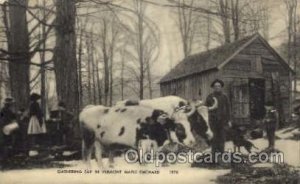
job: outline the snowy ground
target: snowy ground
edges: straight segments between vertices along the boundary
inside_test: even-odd
[[[12,170],[0,172],[0,183],[20,183],[24,184],[31,183],[70,183],[74,184],[79,183],[109,183],[129,183],[206,183],[214,183],[214,180],[219,176],[230,172],[230,170],[216,170],[200,168],[191,168],[189,164],[183,164],[169,165],[171,166],[157,168],[152,165],[141,166],[138,164],[127,164],[122,157],[116,158],[115,170],[122,170],[122,174],[112,174],[94,173],[98,169],[94,160],[93,159],[91,171],[94,171],[90,174],[57,173],[62,170],[79,170],[84,172],[84,166],[81,161],[73,161],[63,162],[63,163],[71,166],[60,168],[42,169],[22,170]],[[278,137],[283,138],[276,141],[276,148],[283,152],[284,152],[285,163],[300,168],[300,141],[286,139],[291,132],[286,133],[282,130],[276,133]],[[252,142],[261,150],[267,147],[267,141],[264,139],[258,139]],[[140,174],[139,171],[159,171],[159,174]],[[138,172],[135,174],[124,174],[124,170],[134,170]],[[228,142],[226,145],[226,149],[232,149],[232,143]],[[179,173],[172,173],[173,170]],[[241,152],[246,152],[242,148]],[[107,162],[106,158],[103,163]]]
[[[300,129],[298,128],[286,128],[280,130],[276,132],[276,136],[280,139],[276,139],[275,146],[275,148],[284,153],[284,162],[292,166],[294,166],[300,168],[300,141],[290,139],[295,133],[299,133]],[[267,139],[258,139],[256,140],[250,140],[255,146],[259,148],[259,150],[252,149],[254,150],[252,151],[258,152],[265,149],[268,145],[268,143]],[[226,149],[233,149],[232,146],[233,148],[232,142],[227,142],[225,150]],[[241,152],[245,154],[248,152],[243,148],[241,148]]]
[[[300,168],[300,141],[290,140],[282,139],[278,139],[280,140],[276,140],[275,147],[277,149],[284,153],[284,162],[290,165]],[[255,146],[259,148],[259,150],[252,149],[254,150],[252,151],[258,152],[264,149],[268,146],[268,143],[266,139],[258,139],[254,141],[251,141]],[[233,143],[229,142],[226,144],[226,148],[231,148],[232,150],[232,144]],[[247,153],[245,149],[244,151],[244,148],[241,148],[241,152],[246,154]]]

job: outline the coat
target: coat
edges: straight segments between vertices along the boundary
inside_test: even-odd
[[[40,125],[43,123],[43,113],[40,107],[38,102],[32,102],[30,105],[29,117],[31,118],[32,116],[36,116],[39,121]]]
[[[0,126],[3,127],[10,123],[14,120],[16,120],[17,116],[16,115],[9,107],[10,106],[5,105],[1,111],[0,114],[0,124],[1,124]]]
[[[216,98],[218,102],[218,106],[216,109],[209,111],[209,117],[210,123],[218,127],[223,128],[228,125],[229,120],[230,122],[231,116],[230,103],[228,98],[224,93],[220,92],[214,92],[209,95],[208,96],[206,100],[206,105],[208,106],[212,106],[214,102],[213,97],[215,97]]]
[[[273,111],[266,112],[266,114],[264,120],[263,120],[267,131],[275,131],[277,129],[278,123],[278,115],[276,110],[271,110]]]

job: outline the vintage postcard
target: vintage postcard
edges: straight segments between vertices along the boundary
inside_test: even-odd
[[[79,184],[184,183],[248,184],[265,183],[300,183],[300,0],[0,0],[0,184]]]

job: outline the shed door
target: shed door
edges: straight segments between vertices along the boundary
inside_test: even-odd
[[[252,119],[262,119],[264,115],[264,111],[265,93],[265,80],[263,79],[249,79],[249,86],[250,104],[250,115]]]
[[[248,79],[235,79],[232,83],[230,88],[230,99],[231,99],[233,122],[236,124],[242,124],[249,123],[249,113],[250,115],[249,108],[249,90]]]

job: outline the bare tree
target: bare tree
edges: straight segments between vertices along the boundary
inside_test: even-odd
[[[9,55],[9,70],[10,84],[11,94],[15,99],[17,108],[25,108],[28,106],[30,89],[29,84],[29,69],[30,65],[29,46],[29,42],[26,11],[26,7],[28,2],[23,0],[9,0],[8,3],[3,5],[4,19],[4,24],[6,29],[7,47]]]
[[[206,21],[205,19],[206,25],[205,24],[206,29],[206,33],[207,37],[205,46],[206,50],[209,50],[210,49],[211,39],[212,22],[212,19],[210,14],[207,14]],[[208,7],[210,7],[209,4]]]
[[[238,40],[240,35],[239,18],[239,0],[231,0],[231,17],[234,34],[234,40]]]
[[[7,84],[8,84],[8,74],[7,70],[8,68],[7,63],[3,62],[0,62],[0,101],[1,103],[3,99],[6,95],[6,92],[9,87]],[[0,46],[1,48],[5,48],[6,46],[6,37],[5,32],[0,32]],[[1,20],[4,20],[4,14],[3,9],[5,8],[1,8],[0,11]],[[4,27],[4,21],[0,21],[0,26],[3,27]],[[5,57],[5,54],[0,54],[0,58]]]
[[[79,28],[79,36],[78,53],[78,80],[79,90],[78,88],[79,92],[79,107],[82,107],[83,103],[83,92],[82,75],[82,63],[83,47],[83,28]]]
[[[78,85],[78,75],[77,71],[76,50],[76,40],[75,27],[76,11],[75,0],[63,0],[65,1],[56,0],[56,46],[54,52],[54,60],[56,79],[56,83],[57,89],[58,99],[64,101],[68,110],[78,113],[79,109],[78,98],[79,100]]]
[[[43,117],[45,121],[46,115],[46,105],[47,100],[46,81],[46,69],[45,65],[46,59],[46,44],[47,38],[46,29],[46,25],[42,24],[40,24],[41,28],[41,34],[39,40],[42,43],[41,46],[42,51],[40,53],[40,57],[41,65],[40,69],[41,79],[40,78],[41,84],[41,90],[40,88],[41,94],[41,105],[42,111],[44,115]],[[45,23],[47,20],[46,11],[44,10],[42,10],[42,19]],[[44,8],[46,6],[46,2],[47,1],[43,0],[42,4]]]
[[[124,94],[125,82],[125,78],[124,80],[125,76],[125,51],[124,47],[121,51],[121,67],[120,71],[121,69],[120,74],[120,85],[121,91],[120,89],[121,93],[121,100],[124,100]]]
[[[149,94],[149,98],[152,99],[153,97],[153,85],[152,66],[155,61],[156,61],[159,55],[159,49],[158,40],[152,37],[154,35],[148,35],[148,37],[146,40],[144,47],[145,47],[145,51],[144,56],[146,67],[146,78],[148,85]]]
[[[36,7],[32,7],[28,5],[28,1],[18,1],[12,0],[1,4],[3,16],[2,18],[4,26],[5,38],[2,42],[6,44],[0,52],[2,53],[1,62],[5,62],[8,61],[9,65],[15,65],[9,75],[10,86],[4,86],[12,92],[9,94],[16,98],[17,108],[26,108],[28,105],[30,91],[38,87],[40,87],[42,98],[42,108],[45,115],[46,113],[46,103],[47,97],[46,84],[46,71],[52,68],[47,66],[52,60],[45,61],[46,52],[52,52],[52,48],[46,48],[46,41],[53,27],[53,19],[51,23],[46,22],[51,19],[53,14],[52,8],[47,9],[45,0],[35,2]],[[19,50],[23,48],[22,52],[18,51],[15,53],[10,51],[12,47]],[[30,71],[34,71],[37,69],[39,71],[35,74]],[[12,33],[11,30],[18,30],[17,33]],[[37,58],[38,59],[37,55],[39,55],[40,61],[36,62]],[[20,41],[21,37],[23,37],[25,41]],[[34,57],[35,62],[30,62]],[[14,91],[19,91],[17,95]],[[17,16],[21,16],[17,20]],[[10,23],[14,22],[14,26]],[[22,43],[22,47],[18,45]],[[37,4],[43,4],[40,6]],[[17,23],[16,21],[22,21]],[[23,86],[29,86],[27,88]],[[15,84],[20,82],[20,84]]]
[[[219,0],[219,6],[220,18],[222,22],[222,25],[224,37],[225,43],[229,43],[231,42],[230,27],[230,22],[229,15],[230,17],[229,10],[230,10],[229,7],[230,5],[228,0]]]
[[[300,48],[297,48],[297,32],[298,32],[297,28],[299,19],[297,9],[298,11],[298,1],[296,0],[284,0],[284,4],[285,3],[288,16],[287,17],[287,25],[288,23],[287,29],[288,35],[287,52],[287,56],[288,64],[293,68],[296,73],[297,71],[297,70],[298,64],[297,66],[298,58],[297,54],[298,56],[297,50]],[[292,90],[296,91],[297,84],[296,83],[297,79],[297,75],[295,75],[293,79],[294,83],[294,89]],[[292,81],[292,76],[290,76],[290,77]],[[292,101],[295,99],[289,99]]]
[[[105,18],[103,18],[102,21],[102,29],[100,34],[101,36],[101,47],[103,59],[104,67],[104,105],[108,105],[109,86],[109,55],[107,39],[108,39],[108,20]]]
[[[246,0],[245,1],[235,0],[219,0],[219,7],[220,17],[222,24],[225,43],[230,43],[232,40],[232,33],[234,42],[242,37],[256,33],[262,30],[266,36],[269,30],[268,29],[268,23],[269,25],[268,18],[269,14],[268,13],[268,8],[266,4],[259,0],[250,1]]]
[[[0,102],[2,102],[3,98],[8,95],[8,94],[9,84],[8,86],[9,81],[8,70],[7,72],[8,67],[6,63],[0,63]]]
[[[152,95],[152,91],[151,66],[153,62],[157,59],[157,51],[159,47],[159,34],[154,30],[158,30],[154,22],[151,21],[146,15],[146,10],[147,6],[143,1],[135,0],[133,2],[134,11],[133,12],[133,16],[130,20],[133,24],[131,29],[128,33],[128,37],[132,39],[127,41],[131,48],[127,48],[127,57],[133,61],[130,67],[128,63],[125,69],[130,70],[131,78],[132,80],[136,80],[138,84],[137,86],[132,84],[131,88],[133,89],[138,88],[138,95],[141,100],[145,97],[145,88],[149,86],[149,95],[153,96]]]
[[[224,0],[198,1],[189,0],[189,1],[178,0],[173,2],[172,8],[176,8],[176,13],[179,19],[178,23],[183,45],[183,52],[185,57],[190,54],[195,47],[194,43],[200,42],[200,37],[204,37],[206,41],[205,49],[208,50],[211,39],[218,42],[225,43],[229,43],[262,30],[265,36],[268,32],[268,6],[260,0],[246,0],[242,1],[238,0]]]
[[[192,50],[193,43],[195,34],[195,22],[196,24],[195,18],[198,18],[194,15],[195,13],[192,9],[188,9],[183,6],[182,5],[183,2],[187,2],[186,1],[180,0],[178,2],[177,14],[178,18],[178,26],[182,42],[183,46],[183,52],[185,57],[189,56],[191,54]],[[189,6],[194,6],[194,0],[190,0],[190,1],[186,3]]]
[[[96,78],[95,74],[96,70],[95,68],[97,67],[95,63],[94,54],[95,56],[94,50],[95,50],[93,37],[93,33],[91,33],[90,41],[91,47],[90,45],[91,51],[89,55],[90,55],[90,63],[92,67],[92,85],[93,89],[92,87],[93,93],[93,104],[96,104],[97,102],[97,94],[96,89],[97,91],[96,84]]]
[[[89,35],[87,35],[86,42],[87,58],[87,78],[88,86],[87,84],[88,98],[88,103],[91,103],[92,101],[92,72],[93,68],[91,66],[91,54],[92,50],[90,42]]]
[[[288,17],[288,28],[287,26],[288,34],[288,62],[292,62],[290,61],[296,58],[294,58],[295,55],[292,50],[293,50],[293,46],[296,45],[296,41],[297,25],[297,8],[298,4],[297,0],[284,0],[287,9]],[[292,63],[288,63],[291,65],[292,65]]]
[[[113,100],[113,87],[114,81],[113,83],[114,76],[113,78],[114,68],[113,68],[115,56],[116,43],[118,40],[118,39],[120,32],[119,32],[120,30],[116,21],[115,17],[113,17],[111,24],[111,39],[109,45],[110,43],[110,67],[109,71],[110,75],[109,80],[110,80],[109,87],[110,85],[109,93],[110,91],[109,97],[110,97],[109,101],[109,105],[112,106]]]
[[[144,24],[145,8],[146,8],[144,3],[142,1],[136,0],[135,1],[135,8],[137,19],[136,27],[137,29],[137,40],[138,56],[140,77],[139,78],[139,98],[142,99],[144,98],[144,51],[143,47],[144,31]]]
[[[100,79],[100,69],[99,71],[100,60],[98,57],[96,60],[96,77],[97,81],[98,97],[98,104],[102,104],[102,81]]]

